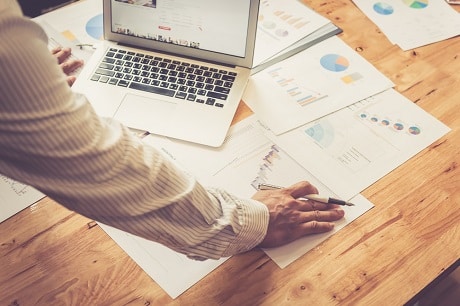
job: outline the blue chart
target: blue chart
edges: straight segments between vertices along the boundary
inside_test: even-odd
[[[373,6],[374,11],[382,15],[391,15],[394,11],[393,7],[390,5],[386,3],[380,2],[376,3]]]
[[[295,78],[284,75],[284,70],[280,67],[274,69],[267,72],[271,79],[289,95],[298,105],[303,106],[323,98],[327,96],[325,95],[297,84]]]
[[[317,142],[320,145],[324,148],[327,148],[331,146],[335,139],[335,137],[334,128],[327,121],[323,120],[324,121],[319,122],[308,128],[304,131],[307,135]]]
[[[100,14],[91,18],[86,24],[85,28],[87,33],[92,37],[98,40],[102,40],[103,38],[103,16],[104,15]]]
[[[336,54],[328,54],[323,56],[320,60],[320,65],[321,63],[322,67],[330,71],[336,72],[340,72],[345,70],[349,67],[349,63],[348,59],[340,55]]]

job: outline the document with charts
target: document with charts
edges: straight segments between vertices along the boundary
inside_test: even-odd
[[[391,81],[339,38],[334,36],[325,40],[282,61],[252,76],[248,83],[243,99],[263,123],[269,126],[273,133],[278,135],[364,99],[394,86]]]
[[[202,184],[206,186],[221,187],[241,197],[250,197],[255,193],[259,183],[268,183],[285,186],[293,184],[301,180],[308,180],[317,187],[321,194],[333,197],[338,196],[286,154],[281,148],[266,137],[254,115],[231,127],[229,135],[221,148],[210,148],[151,135],[147,136],[144,141],[158,148],[175,161],[185,170],[195,175]],[[192,260],[161,245],[120,231],[101,224],[102,227],[139,265],[153,279],[173,298],[179,295],[225,261],[225,258],[219,261],[209,260],[202,262]],[[356,206],[344,208],[346,215],[342,220],[336,222],[335,228],[332,232],[305,237],[282,247],[264,250],[269,257],[282,269],[370,209],[374,205],[360,195],[350,199]],[[187,271],[185,278],[183,271]]]
[[[102,42],[103,36],[102,1],[85,0],[79,1],[39,16],[31,20],[39,24],[47,34],[50,48],[59,47],[57,46],[72,48],[72,58],[81,59],[87,62],[94,53],[96,45]],[[79,69],[72,74],[78,75],[81,70]]]
[[[460,35],[460,14],[443,0],[386,0],[382,1],[374,0],[353,0],[359,9],[378,26],[392,43],[397,44],[402,50],[408,50],[443,40]]]
[[[329,20],[308,7],[307,5],[297,0],[262,0],[260,3],[254,59],[253,69],[254,73],[261,70],[275,62],[288,57],[326,38],[343,31],[334,25]]]
[[[269,137],[316,177],[342,198],[348,198],[357,194],[434,142],[451,130],[441,122],[393,89],[389,90],[368,98],[347,107],[337,112],[319,119],[279,136],[267,133]]]
[[[0,214],[0,223],[7,219],[24,209],[28,207],[44,197],[42,193],[31,187],[27,185],[21,183],[0,174],[0,201],[1,205]]]

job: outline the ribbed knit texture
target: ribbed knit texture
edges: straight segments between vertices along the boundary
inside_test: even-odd
[[[261,242],[268,226],[268,209],[261,203],[248,199],[240,199],[222,190],[203,187],[192,177],[184,173],[157,150],[144,144],[125,127],[113,120],[98,117],[85,97],[72,92],[66,82],[65,77],[47,47],[46,35],[39,26],[23,17],[15,0],[1,0],[0,8],[0,173],[34,187],[68,208],[92,219],[165,245],[192,258],[199,259],[224,257],[249,250]]]

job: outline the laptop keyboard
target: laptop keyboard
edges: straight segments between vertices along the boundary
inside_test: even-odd
[[[109,48],[99,66],[94,73],[90,80],[118,86],[126,87],[143,91],[155,93],[180,99],[218,107],[223,107],[237,74],[235,72],[203,66],[135,52],[127,51],[115,48]]]

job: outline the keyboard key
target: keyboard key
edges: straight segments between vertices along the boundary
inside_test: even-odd
[[[182,92],[180,91],[176,93],[175,97],[181,99],[185,99],[187,95],[185,92]]]
[[[99,66],[99,68],[110,70],[111,70],[115,67],[114,66],[113,64],[105,63],[101,63]]]
[[[207,97],[210,97],[222,100],[226,100],[228,96],[228,95],[216,92],[212,92],[210,91],[207,93]]]
[[[98,68],[96,71],[97,74],[102,75],[110,76],[110,77],[114,76],[115,72],[113,71],[102,69]]]
[[[221,93],[226,94],[228,95],[230,91],[230,89],[228,88],[217,86],[215,86],[214,89],[214,91]]]
[[[123,87],[127,87],[129,83],[129,81],[123,80],[119,80],[117,85]]]
[[[172,97],[175,93],[174,91],[169,89],[163,88],[147,85],[142,84],[138,83],[131,83],[129,86],[129,88],[136,89],[159,94]]]

